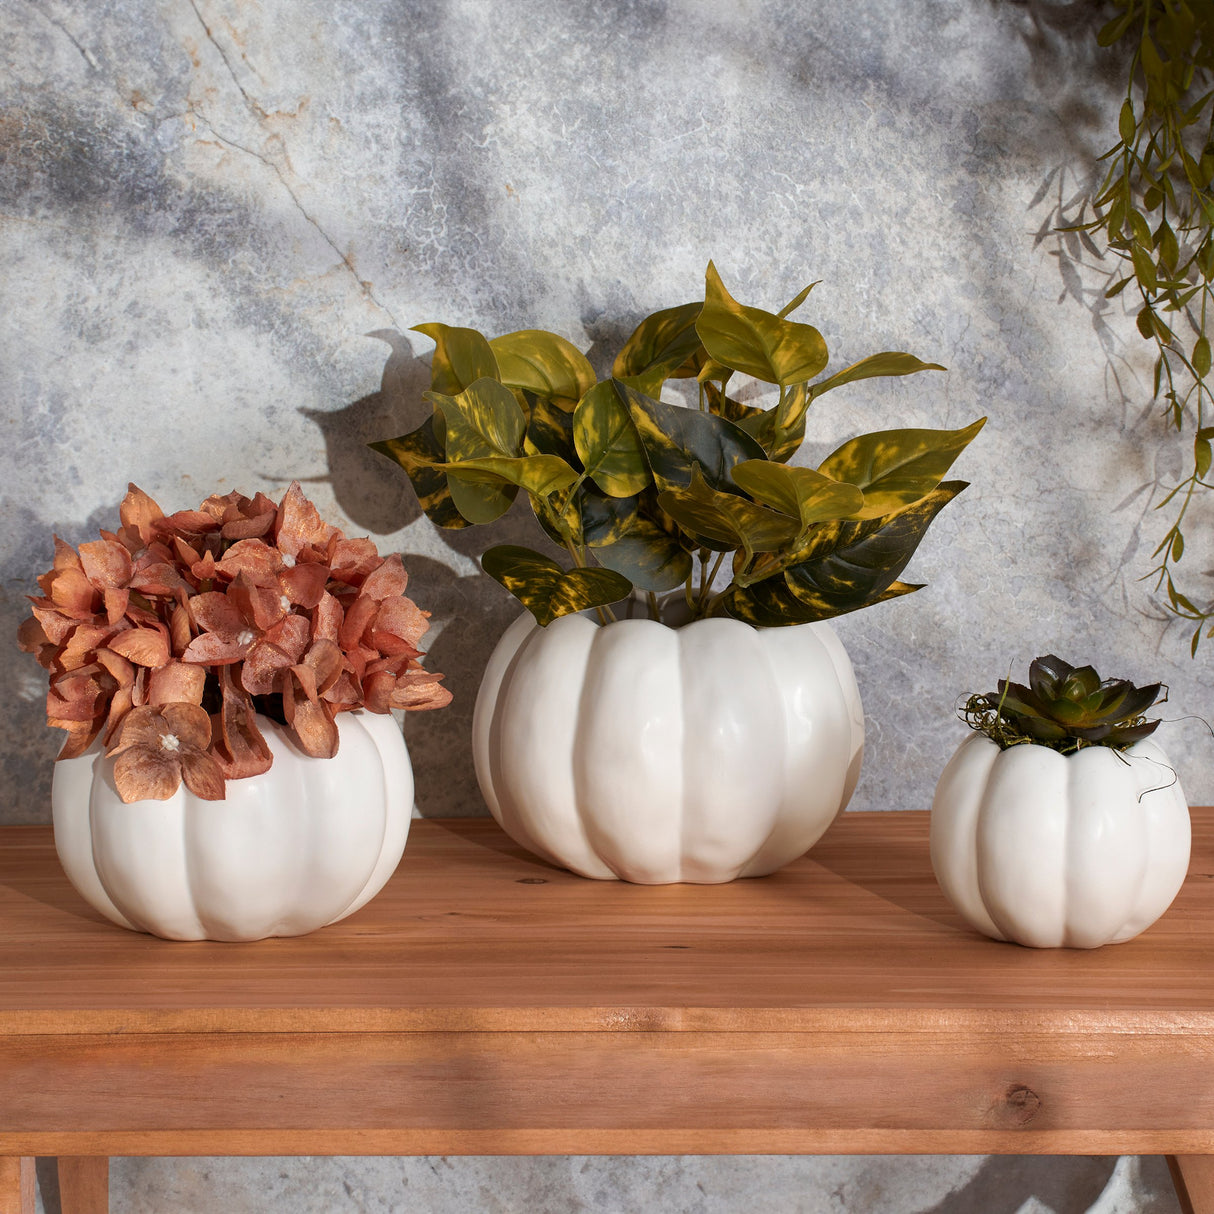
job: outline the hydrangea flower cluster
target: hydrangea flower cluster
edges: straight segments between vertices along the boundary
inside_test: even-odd
[[[47,722],[69,734],[58,758],[81,756],[98,738],[115,759],[114,780],[124,801],[168,798],[181,784],[205,799],[223,799],[225,782],[268,771],[273,756],[257,721],[260,713],[284,724],[305,754],[330,758],[338,751],[337,713],[359,708],[378,713],[439,708],[451,701],[439,674],[422,669],[419,645],[430,616],[405,595],[407,575],[398,554],[382,558],[370,538],[350,539],[323,520],[295,482],[277,505],[261,492],[251,499],[238,493],[208,497],[198,508],[166,516],[153,499],[132,484],[120,508],[120,528],[76,549],[55,536],[54,567],[37,579],[42,592],[20,630],[19,641],[48,670]]]

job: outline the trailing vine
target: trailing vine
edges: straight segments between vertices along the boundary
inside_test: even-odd
[[[1214,401],[1211,396],[1211,347],[1206,323],[1214,318],[1214,89],[1214,4],[1207,0],[1115,0],[1116,15],[1096,35],[1101,47],[1124,46],[1129,52],[1126,96],[1119,111],[1118,142],[1100,159],[1109,163],[1103,179],[1088,201],[1094,218],[1062,230],[1103,235],[1107,250],[1122,261],[1121,274],[1104,293],[1110,300],[1130,288],[1136,295],[1137,330],[1156,347],[1152,398],[1161,405],[1166,424],[1193,437],[1187,475],[1171,487],[1157,508],[1171,510],[1171,525],[1152,557],[1157,564],[1146,574],[1165,595],[1170,612],[1194,623],[1190,649],[1195,656],[1201,636],[1214,637],[1214,602],[1201,607],[1178,588],[1176,570],[1185,552],[1184,526],[1197,499],[1214,485],[1209,479],[1214,435]]]

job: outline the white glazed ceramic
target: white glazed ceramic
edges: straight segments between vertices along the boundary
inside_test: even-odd
[[[510,836],[534,853],[584,876],[651,884],[674,882],[712,883],[769,873],[809,850],[849,799],[860,771],[864,719],[851,664],[832,628],[822,623],[762,630],[732,619],[703,619],[675,629],[648,619],[626,619],[603,626],[581,615],[564,616],[541,629],[528,612],[508,629],[487,664],[475,710],[472,739],[478,780],[492,814]]]
[[[942,890],[971,925],[989,936],[1030,946],[1090,948],[1132,939],[1158,919],[1172,902],[1184,881],[1189,861],[1191,830],[1188,808],[1178,778],[1162,749],[1149,738],[1122,752],[1094,745],[1066,757],[1047,747],[1023,743],[1002,751],[994,742],[976,731],[962,743],[940,777],[931,812],[931,860]]]
[[[289,740],[286,730],[264,717],[257,720],[274,756],[272,768],[261,775],[227,782],[224,801],[200,801],[182,785],[170,800],[122,803],[113,783],[113,764],[99,749],[56,763],[52,791],[54,835],[59,858],[74,887],[97,910],[121,926],[176,940],[246,940],[303,934],[351,914],[376,894],[394,871],[405,846],[413,804],[413,775],[401,729],[391,715],[357,711],[338,714],[339,752],[332,760],[308,757]]]

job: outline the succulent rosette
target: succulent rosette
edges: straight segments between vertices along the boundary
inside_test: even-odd
[[[294,482],[277,505],[265,495],[212,495],[196,509],[165,515],[153,499],[132,484],[120,507],[120,528],[76,549],[56,537],[54,566],[37,580],[43,595],[31,598],[33,615],[19,628],[19,643],[48,670],[47,722],[69,734],[58,758],[78,757],[99,739],[115,760],[114,781],[124,801],[168,798],[181,783],[204,799],[223,799],[225,782],[268,771],[273,755],[258,725],[258,713],[282,722],[306,755],[331,758],[338,750],[337,713],[360,708],[379,713],[440,708],[452,698],[437,673],[423,669],[420,643],[430,616],[405,595],[408,578],[399,555],[381,556],[370,538],[351,539],[325,521]]]

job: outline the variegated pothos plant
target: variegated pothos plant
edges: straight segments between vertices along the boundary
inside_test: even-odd
[[[370,445],[405,468],[427,517],[448,529],[493,522],[524,492],[543,528],[568,558],[567,562],[512,544],[486,550],[482,565],[545,625],[562,615],[594,608],[609,620],[611,604],[641,592],[658,618],[658,597],[681,587],[690,619],[724,613],[759,626],[793,625],[840,615],[920,588],[897,580],[934,517],[967,483],[942,479],[986,419],[959,430],[900,429],[865,434],[843,443],[815,469],[790,462],[804,442],[807,409],[822,394],[855,380],[944,369],[902,352],[878,353],[822,379],[829,357],[819,330],[788,318],[810,294],[809,286],[777,314],[737,303],[710,262],[704,299],[654,313],[640,323],[616,358],[609,378],[599,381],[586,357],[568,341],[547,331],[527,330],[488,339],[476,330],[429,322],[415,328],[436,342],[429,399],[435,410],[416,431]],[[779,389],[774,407],[752,407],[728,395],[735,376],[751,377]],[[669,379],[697,380],[699,409],[661,400],[662,385]],[[728,559],[729,582],[717,576]]]

